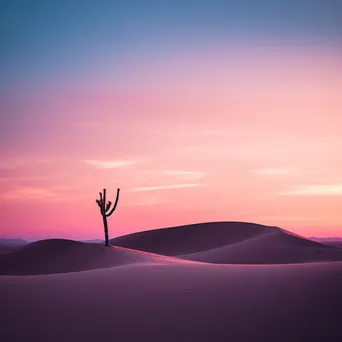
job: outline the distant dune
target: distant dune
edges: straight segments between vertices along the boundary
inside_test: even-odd
[[[76,241],[59,239],[51,239],[47,240],[43,240],[26,245],[7,254],[0,257],[0,274],[8,274],[17,275],[61,273],[80,271],[126,265],[127,264],[145,262],[157,262],[161,260],[165,262],[172,259],[165,257],[159,256],[120,247],[106,247],[103,245],[92,243],[84,243]]]
[[[336,237],[321,238],[311,237],[310,239],[314,241],[320,242],[325,244],[328,245],[338,247],[342,247],[342,238]]]
[[[276,227],[264,226],[250,223],[234,222],[214,222],[147,231],[131,234],[110,240],[112,244],[159,254],[173,256],[188,260],[224,264],[280,264],[331,261],[342,261],[342,250],[324,244],[309,240],[292,233]]]
[[[4,238],[0,238],[0,255],[3,255],[13,251],[29,243],[28,241],[21,239],[14,239]]]
[[[330,241],[341,242],[342,244],[342,238],[338,237],[311,237],[308,239],[320,242],[332,242]]]
[[[4,238],[0,238],[0,246],[21,246],[26,244],[30,242],[27,241],[22,239],[16,239]]]
[[[340,241],[329,241],[325,242],[325,244],[336,247],[341,248],[342,248],[342,242]]]

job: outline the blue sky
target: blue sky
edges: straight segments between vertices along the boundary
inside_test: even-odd
[[[110,55],[113,60],[120,59],[149,50],[153,52],[176,49],[180,46],[214,42],[249,41],[268,39],[278,42],[290,41],[294,44],[341,44],[342,30],[342,2],[337,0],[299,0],[295,1],[259,0],[221,1],[217,0],[205,1],[158,1],[154,0],[98,1],[2,1],[1,18],[1,36],[2,74],[10,76],[12,80],[18,77],[28,76],[35,77],[53,77],[61,73],[68,74],[87,72],[87,67],[92,55],[100,52]]]

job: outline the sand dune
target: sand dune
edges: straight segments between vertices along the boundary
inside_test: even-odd
[[[59,273],[80,271],[118,266],[134,263],[147,262],[153,263],[162,261],[163,263],[174,262],[178,262],[170,258],[120,247],[106,247],[102,244],[84,243],[76,241],[59,239],[50,239],[36,242],[27,245],[0,257],[0,274],[7,274],[18,275]]]
[[[0,312],[0,341],[100,341],[207,341],[285,341],[327,341],[332,342],[341,340],[340,326],[341,308],[336,301],[342,297],[342,262],[312,262],[326,260],[342,260],[342,250],[311,241],[277,228],[239,222],[219,222],[177,227],[128,235],[111,240],[119,246],[107,247],[99,244],[85,243],[68,240],[45,240],[32,243],[0,257],[0,291],[3,295]],[[184,259],[172,257],[177,255]]]
[[[179,256],[181,258],[196,261],[225,264],[275,264],[298,263],[311,262],[334,261],[342,261],[342,250],[313,242],[287,234],[280,230],[274,232],[265,234],[236,243],[202,252]]]
[[[239,222],[216,222],[169,228],[142,232],[128,235],[111,240],[112,244],[123,246],[156,253],[170,255],[188,260],[212,263],[229,264],[278,264],[312,262],[333,261],[342,261],[342,250],[330,246],[306,239],[297,235],[279,228]]]
[[[83,272],[36,276],[0,276],[0,292],[4,295],[1,303],[0,318],[2,325],[0,336],[1,341],[152,341],[179,342],[198,341],[232,341],[236,342],[253,341],[311,341],[341,341],[340,327],[341,308],[336,301],[342,296],[342,262],[270,266],[260,265],[222,265],[187,263],[160,265],[137,264]]]
[[[278,229],[277,227],[270,227],[251,223],[233,222],[210,222],[182,226],[145,231],[122,236],[111,240],[112,245],[120,246],[165,255],[174,256],[200,252],[215,248],[222,247],[231,244],[243,241],[247,239],[271,232]]]
[[[0,274],[14,275],[45,274],[72,272],[120,266],[135,263],[166,263],[197,262],[223,264],[279,264],[342,260],[342,249],[326,245],[305,239],[285,231],[277,227],[269,227],[250,223],[228,222],[198,224],[149,231],[123,236],[110,241],[118,246],[106,247],[101,244],[86,243],[70,240],[56,239],[44,240],[28,244],[4,255],[0,255]]]

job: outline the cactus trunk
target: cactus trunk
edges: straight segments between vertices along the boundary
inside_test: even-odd
[[[103,195],[100,191],[99,196],[100,194],[100,199],[96,201],[100,209],[100,212],[102,216],[104,226],[105,240],[105,246],[109,246],[109,239],[108,228],[107,217],[111,216],[116,209],[118,203],[120,191],[120,189],[117,189],[117,194],[115,203],[112,209],[110,209],[112,203],[110,200],[106,205],[106,189],[103,189]]]
[[[105,238],[105,246],[109,246],[109,242],[108,229],[107,217],[104,215],[102,215],[103,219],[104,228]]]

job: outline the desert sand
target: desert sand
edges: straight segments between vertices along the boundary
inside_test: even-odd
[[[326,261],[342,261],[342,251],[329,245],[309,240],[278,227],[270,227],[251,223],[231,222],[212,222],[140,232],[116,238],[111,240],[112,245],[125,247],[189,260],[223,264],[281,264]]]
[[[113,247],[67,240],[45,240],[19,247],[15,250],[0,256],[0,289],[2,296],[0,314],[1,326],[0,341],[238,341],[341,341],[340,325],[342,314],[342,249],[307,240],[278,228],[237,222],[219,222],[176,227],[131,234],[111,240]]]

